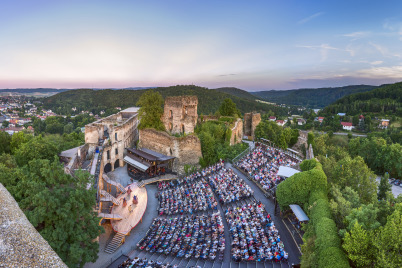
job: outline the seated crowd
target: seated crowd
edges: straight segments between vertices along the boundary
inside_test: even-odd
[[[166,219],[162,218],[155,218],[149,230],[146,235],[136,246],[141,250],[152,252],[168,254],[178,257],[183,257],[187,259],[192,257],[204,259],[215,260],[217,256],[222,260],[225,247],[224,228],[220,213],[218,211],[212,215],[188,216]]]
[[[283,259],[287,261],[288,255],[284,250],[284,245],[272,220],[270,214],[267,213],[262,203],[251,202],[246,205],[226,209],[225,214],[230,230],[230,234],[232,239],[232,248],[231,253],[233,261],[261,261],[270,260],[279,261]]]
[[[217,209],[217,202],[214,197],[212,190],[208,183],[207,184],[203,178],[202,181],[197,182],[191,185],[187,184],[179,186],[175,188],[168,189],[160,192],[158,196],[159,202],[159,215],[170,215],[180,213],[180,214],[187,213],[191,213],[198,211],[205,211],[208,209]]]
[[[268,190],[274,187],[284,180],[282,177],[276,175],[280,166],[286,166],[290,167],[295,165],[298,163],[293,160],[282,152],[272,147],[262,145],[257,147],[251,152],[238,161],[237,166],[241,169],[247,173],[258,183],[259,183],[264,190]]]
[[[161,191],[169,188],[173,188],[180,185],[187,184],[191,184],[203,177],[205,177],[216,172],[220,170],[224,167],[224,163],[222,160],[220,161],[214,165],[207,167],[200,171],[198,171],[194,173],[183,178],[178,178],[177,180],[167,181],[163,181],[158,183],[158,189]]]
[[[213,189],[219,198],[219,202],[223,203],[223,204],[239,200],[243,198],[249,197],[253,194],[253,190],[245,183],[243,179],[239,178],[233,171],[232,169],[228,169],[222,168],[220,171],[208,176],[208,180]]]
[[[136,257],[132,259],[129,258],[117,267],[120,268],[177,268],[178,266],[176,265],[164,264],[160,261],[154,261],[143,258]]]

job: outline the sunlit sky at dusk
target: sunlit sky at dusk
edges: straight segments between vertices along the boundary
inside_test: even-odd
[[[352,1],[348,0],[326,1],[174,1],[128,1],[4,1],[0,0],[0,88],[39,87],[73,88],[90,87],[107,88],[161,86],[181,84],[193,84],[208,87],[235,86],[249,91],[347,85],[352,84],[378,84],[402,81],[402,1]]]

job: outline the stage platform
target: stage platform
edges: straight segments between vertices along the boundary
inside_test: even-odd
[[[147,192],[145,187],[138,187],[136,182],[125,187],[126,193],[123,193],[117,197],[120,203],[119,205],[113,205],[112,209],[111,214],[118,214],[123,219],[119,220],[111,220],[112,227],[116,232],[121,234],[128,235],[132,228],[134,228],[141,220],[146,210],[147,204]],[[135,195],[137,196],[138,204],[133,205],[133,197]],[[127,206],[123,207],[123,198],[126,198],[127,202]],[[129,186],[132,191],[129,195],[127,191]],[[130,213],[130,208],[132,210]]]

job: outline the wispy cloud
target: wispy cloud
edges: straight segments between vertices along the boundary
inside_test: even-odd
[[[220,77],[230,76],[234,76],[238,74],[235,73],[231,73],[229,74],[225,74],[217,75]]]
[[[378,61],[380,60],[376,61],[370,62],[371,65],[379,65],[383,63],[383,61]]]
[[[315,50],[320,50],[321,56],[321,61],[325,61],[328,57],[328,52],[331,50],[343,51],[347,51],[348,50],[341,49],[331,46],[328,44],[322,44],[317,46],[301,45],[295,47],[297,47],[310,49]]]
[[[322,12],[318,12],[308,17],[302,19],[297,22],[299,24],[303,24],[312,20],[313,19],[314,19],[326,13]]]
[[[371,35],[371,32],[367,31],[356,31],[358,32],[346,33],[348,34],[343,34],[343,36],[352,38],[352,40],[356,40],[358,39],[365,38]]]

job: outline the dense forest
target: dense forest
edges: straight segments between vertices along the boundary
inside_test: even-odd
[[[368,92],[353,94],[342,98],[338,100],[334,103],[325,108],[322,112],[329,114],[335,114],[340,112],[345,113],[349,115],[354,115],[364,113],[375,113],[395,115],[402,116],[402,82],[394,84],[385,85]]]
[[[250,93],[254,95],[267,101],[280,104],[295,105],[304,106],[310,108],[322,108],[328,105],[345,96],[356,93],[370,91],[378,87],[375,86],[362,85],[353,85],[349,86],[341,87],[326,88],[306,89],[284,90],[275,90],[255,92]]]
[[[248,92],[247,91],[232,87],[223,87],[221,88],[217,88],[214,90],[221,92],[222,92],[235,96],[245,99],[253,100],[260,99],[260,98]]]
[[[125,108],[135,106],[140,96],[147,90],[102,90],[81,89],[63,92],[47,98],[43,99],[44,108],[52,109],[54,112],[67,115],[72,113],[72,108],[76,107],[77,111],[88,110],[94,113],[98,113],[103,110],[111,109],[115,107]],[[216,112],[224,99],[229,98],[233,100],[237,107],[242,113],[254,111],[265,112],[272,111],[277,115],[287,115],[287,109],[271,105],[256,102],[256,101],[239,97],[212,89],[190,85],[179,85],[181,86],[163,87],[154,88],[153,90],[160,93],[165,98],[166,96],[195,95],[198,97],[198,114],[212,114]]]
[[[304,230],[301,263],[302,267],[351,267],[379,267],[401,267],[402,261],[400,250],[402,246],[400,235],[402,224],[402,194],[395,198],[391,191],[391,185],[387,182],[390,177],[400,177],[402,173],[402,166],[399,160],[402,156],[401,144],[389,143],[380,138],[357,138],[346,141],[338,136],[325,134],[320,136],[315,136],[309,132],[308,141],[313,146],[316,159],[306,160],[300,165],[302,172],[295,175],[278,185],[277,192],[277,199],[281,209],[286,210],[289,204],[301,204],[311,220],[302,226]],[[373,170],[384,176],[378,186],[376,182],[376,175]],[[345,253],[349,260],[345,259]]]

